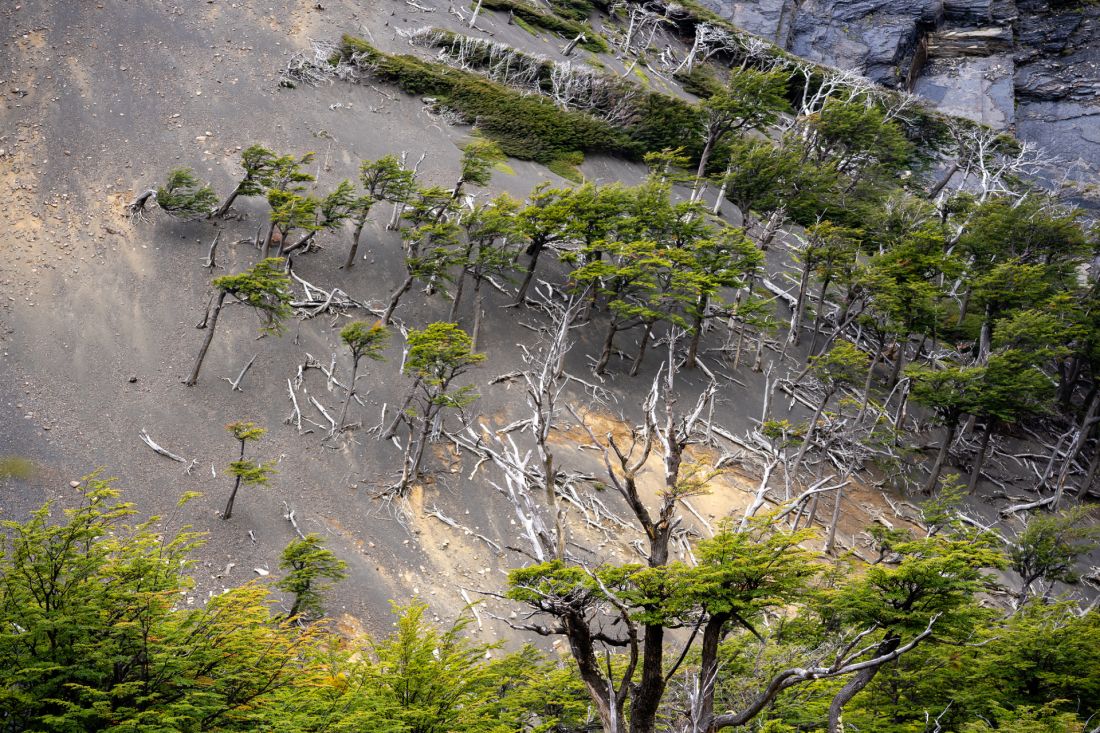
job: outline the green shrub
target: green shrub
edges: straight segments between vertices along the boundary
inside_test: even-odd
[[[512,12],[517,20],[556,34],[571,40],[583,33],[587,39],[578,44],[582,48],[598,53],[609,52],[609,47],[604,39],[583,21],[587,19],[588,13],[584,13],[582,17],[576,17],[584,11],[580,7],[587,5],[591,9],[591,4],[582,0],[559,0],[554,4],[556,9],[559,4],[572,10],[566,13],[570,17],[563,17],[542,11],[520,0],[482,0],[483,9]]]
[[[584,182],[584,177],[578,167],[584,162],[584,155],[581,153],[571,153],[556,159],[547,164],[547,168],[552,172],[565,179],[578,184]]]
[[[371,65],[375,76],[397,86],[407,93],[434,97],[439,105],[453,109],[487,137],[499,143],[504,153],[514,158],[547,164],[571,153],[598,152],[634,157],[640,154],[638,147],[623,131],[604,121],[583,113],[560,109],[548,99],[524,94],[471,73],[404,55],[391,55],[379,51],[360,39],[345,36],[340,51],[346,59],[354,53],[362,54]]]

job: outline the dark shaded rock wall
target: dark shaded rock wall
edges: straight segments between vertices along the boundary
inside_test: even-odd
[[[830,65],[857,70],[881,84],[909,89],[933,101],[944,111],[1017,133],[1021,139],[1035,142],[1067,162],[1079,161],[1084,169],[1100,170],[1100,6],[1083,0],[833,0],[704,0],[708,5],[747,30],[775,42],[800,56]]]

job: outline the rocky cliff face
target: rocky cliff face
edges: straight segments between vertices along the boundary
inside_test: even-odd
[[[1039,144],[1064,160],[1100,170],[1100,5],[1084,0],[1065,1],[1025,0],[705,0],[710,6],[747,30],[775,42],[797,54],[822,63],[857,70],[885,85],[910,89],[934,102],[943,111],[971,118]]]

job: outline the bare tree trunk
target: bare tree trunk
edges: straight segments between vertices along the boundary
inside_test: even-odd
[[[481,277],[476,277],[474,285],[474,317],[471,335],[471,350],[476,351],[477,349],[483,310],[483,297],[481,287]]]
[[[401,297],[410,290],[414,281],[414,277],[410,274],[406,278],[404,282],[391,295],[390,300],[386,310],[381,320],[383,326],[389,325],[392,315],[398,304]]]
[[[274,233],[276,229],[276,225],[274,222],[270,224],[269,229],[264,241],[263,245],[261,258],[266,259],[269,257],[271,244],[272,244]]]
[[[792,465],[790,472],[791,475],[796,475],[799,467],[812,442],[817,423],[825,407],[832,395],[832,392],[826,392],[824,397],[817,407],[808,427],[801,446]]]
[[[801,336],[801,325],[804,313],[806,300],[806,291],[808,287],[810,265],[807,262],[803,267],[800,280],[796,302],[792,312],[792,316],[788,338],[789,343],[796,346],[799,344]]]
[[[190,375],[184,384],[188,386],[194,386],[197,382],[202,365],[213,338],[214,332],[219,315],[227,295],[226,291],[221,290],[216,301],[212,311],[208,311],[209,317],[205,320],[207,332]]]
[[[692,191],[690,200],[693,202],[697,200],[701,192],[701,188],[707,165],[713,151],[714,146],[717,141],[716,136],[712,134],[708,134],[698,163],[695,181]]]
[[[457,315],[464,288],[464,284],[466,279],[467,273],[465,266],[463,266],[459,273],[448,318],[451,323],[457,323]]]
[[[357,222],[354,230],[348,255],[344,265],[344,269],[348,269],[352,268],[355,262],[361,232],[365,224],[365,218]]]
[[[875,665],[858,671],[841,689],[834,697],[828,708],[828,733],[843,733],[844,729],[841,719],[844,706],[873,680],[881,665]],[[900,643],[900,639],[891,634],[882,641],[876,650],[876,657],[884,656],[896,650]]]
[[[243,182],[242,180],[234,189],[220,207],[213,212],[211,214],[208,218],[219,219],[223,218],[229,211],[236,198],[238,197]]]
[[[470,29],[474,28],[479,14],[482,7],[482,0],[478,0],[478,1],[472,13],[468,26]]]
[[[349,382],[348,392],[343,403],[338,421],[333,429],[333,432],[339,432],[343,430],[344,426],[344,422],[349,405],[355,394],[355,385],[359,360],[356,357],[353,361],[353,367]]]
[[[834,551],[837,527],[839,522],[841,504],[843,497],[843,486],[839,486],[836,491],[832,516],[830,525],[824,550],[826,554],[832,555]],[[813,522],[812,516],[810,522]]]
[[[653,323],[647,321],[644,325],[644,331],[637,355],[632,365],[629,375],[633,377],[637,375],[644,358],[649,341],[651,336]]]
[[[975,490],[981,475],[981,471],[983,467],[993,429],[994,420],[990,417],[985,424],[979,446],[978,452],[976,456],[968,484],[968,493],[972,494]]]
[[[613,318],[608,329],[600,356],[594,370],[596,374],[604,374],[612,353],[614,338],[618,330],[618,325]]]
[[[932,494],[935,489],[947,457],[949,453],[951,443],[953,442],[958,423],[958,419],[953,419],[946,424],[943,439],[936,458],[931,470],[931,474],[922,488],[923,494]]]
[[[529,253],[530,259],[524,279],[517,294],[517,298],[513,306],[518,307],[524,305],[527,292],[534,275],[538,259],[544,246],[539,244],[532,247]]]
[[[221,516],[222,520],[230,520],[236,496],[241,484],[241,476],[237,474],[234,486],[228,499],[226,507]],[[245,446],[245,441],[241,440],[239,459],[243,462]]]

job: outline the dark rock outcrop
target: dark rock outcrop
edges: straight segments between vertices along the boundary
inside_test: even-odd
[[[1035,142],[1067,162],[1080,161],[1085,169],[1100,170],[1100,5],[1083,0],[704,0],[707,4],[749,31],[774,41],[800,56],[833,66],[854,69],[887,86],[906,87],[934,101],[942,110],[1014,132],[1022,139]]]

